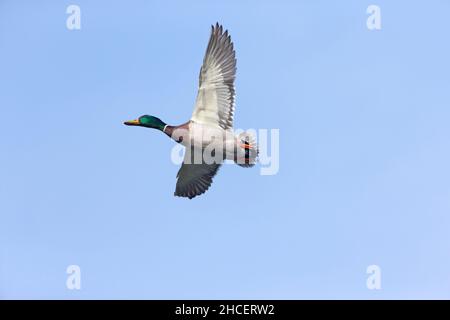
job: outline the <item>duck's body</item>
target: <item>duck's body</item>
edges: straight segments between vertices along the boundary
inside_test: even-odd
[[[234,83],[236,69],[236,61],[233,45],[227,31],[223,32],[223,27],[216,24],[212,31],[200,73],[199,89],[195,108],[191,119],[182,125],[174,126],[168,125],[156,117],[148,116],[143,116],[136,120],[124,122],[126,124],[154,128],[160,130],[177,142],[187,147],[183,164],[178,173],[178,178],[175,195],[185,197],[192,198],[205,192],[212,183],[212,179],[225,159],[232,160],[239,165],[246,167],[253,166],[259,153],[254,138],[250,135],[245,133],[235,136],[233,129],[234,100],[235,96]]]
[[[223,150],[223,160],[230,160],[245,159],[245,143],[242,139],[242,136],[236,136],[233,130],[218,128],[214,126],[202,124],[198,124],[192,121],[186,123],[178,126],[167,126],[162,130],[165,134],[172,138],[175,142],[179,143],[188,148],[193,148],[204,152],[206,148],[213,150]]]

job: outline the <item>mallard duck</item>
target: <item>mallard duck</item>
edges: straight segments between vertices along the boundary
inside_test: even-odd
[[[231,160],[243,167],[250,167],[255,164],[258,153],[254,135],[244,132],[236,136],[233,129],[233,120],[235,105],[235,93],[234,82],[236,74],[236,60],[233,44],[227,30],[223,33],[223,27],[217,23],[212,28],[210,37],[199,76],[199,87],[194,110],[191,119],[185,123],[177,126],[171,126],[154,116],[144,115],[135,120],[127,121],[123,124],[130,126],[137,126],[156,129],[164,133],[175,141],[185,146],[186,150],[183,162],[177,174],[177,182],[174,195],[191,199],[206,192],[209,188],[216,173],[225,159]]]

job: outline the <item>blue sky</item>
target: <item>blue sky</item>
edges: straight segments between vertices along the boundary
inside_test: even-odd
[[[450,107],[449,1],[205,1],[24,1],[0,0],[0,150],[0,298],[48,298],[71,299],[115,298],[158,299],[242,298],[311,299],[450,298]],[[212,23],[220,22],[231,32],[238,60],[236,128],[280,128],[280,170],[276,176],[260,176],[258,167],[246,170],[236,166],[223,166],[208,193],[191,201],[173,196],[178,168],[169,160],[173,142],[156,131],[125,127],[122,122],[143,114],[153,114],[174,125],[189,120],[194,103],[199,71]],[[366,289],[366,268],[374,263],[382,269],[381,290]],[[66,29],[66,7],[72,3],[81,7],[81,30]],[[372,3],[381,7],[382,30],[368,31],[366,9]],[[70,265],[80,265],[82,290],[66,289],[66,268]]]

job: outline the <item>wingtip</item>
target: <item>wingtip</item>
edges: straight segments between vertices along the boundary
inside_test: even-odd
[[[215,31],[219,33],[220,34],[222,34],[224,29],[223,30],[223,25],[219,24],[219,22],[215,22],[217,23],[215,25],[211,25],[213,33]],[[227,30],[224,31],[227,32]]]
[[[187,199],[191,200],[197,196],[202,194],[205,192],[203,192],[199,194],[192,194],[194,195],[188,194],[183,194],[175,192],[174,191],[174,195],[175,197],[184,198],[189,198]]]

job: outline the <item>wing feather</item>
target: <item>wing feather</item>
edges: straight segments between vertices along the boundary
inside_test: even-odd
[[[203,162],[198,164],[194,163],[194,151],[186,152],[182,165],[178,172],[176,188],[174,195],[191,199],[207,191],[211,185],[213,179],[221,165],[220,163],[207,164]]]
[[[199,89],[193,114],[190,120],[202,124],[206,124],[219,126],[224,129],[228,129],[233,127],[233,120],[235,104],[235,93],[234,82],[236,74],[236,62],[235,53],[231,39],[227,31],[223,32],[223,27],[217,23],[215,26],[212,26],[212,30],[199,76]]]

